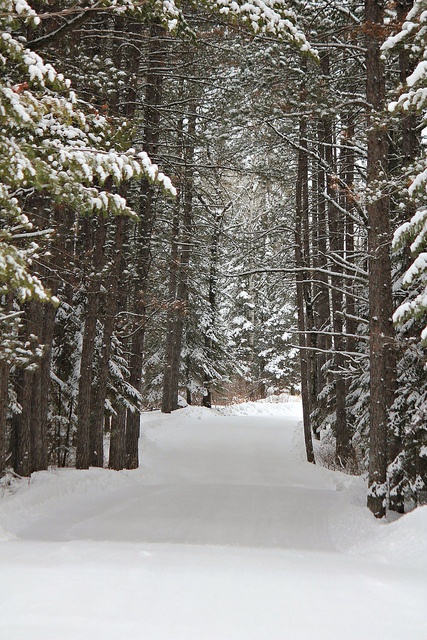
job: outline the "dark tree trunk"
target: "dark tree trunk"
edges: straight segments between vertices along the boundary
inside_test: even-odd
[[[126,436],[125,440],[126,450],[126,469],[137,469],[139,465],[138,443],[140,432],[140,421],[141,419],[140,412],[136,411],[132,412],[128,410],[126,422]],[[141,381],[143,358],[144,338],[143,317],[141,314],[141,325],[134,333],[131,346],[132,350],[130,358],[130,374],[129,383],[134,387],[139,390],[141,389]]]
[[[123,217],[118,217],[115,222],[115,231],[110,270],[107,286],[107,292],[105,302],[105,314],[102,343],[98,372],[98,380],[93,399],[91,411],[90,436],[90,465],[99,467],[103,467],[103,444],[105,403],[107,395],[107,391],[111,350],[111,342],[115,325],[117,306],[118,287],[122,255],[124,227],[125,221]]]
[[[101,284],[100,272],[104,261],[104,249],[106,234],[106,224],[104,218],[99,218],[94,240],[94,248],[92,269],[94,274],[89,280],[87,291],[87,304],[85,314],[79,383],[77,415],[76,456],[76,468],[81,469],[88,469],[91,459],[90,436],[91,398],[92,394],[93,364],[95,349],[96,330]]]
[[[136,240],[138,244],[138,249],[136,258],[135,275],[132,287],[133,291],[132,299],[133,303],[132,310],[134,317],[133,333],[130,346],[129,369],[130,373],[129,382],[139,393],[142,388],[143,354],[145,333],[146,311],[146,299],[151,258],[151,237],[153,222],[152,189],[148,182],[144,180],[142,188],[144,194],[142,207],[141,220],[136,229]],[[127,411],[126,426],[126,469],[136,469],[139,465],[139,459],[138,444],[140,432],[140,411]]]
[[[6,444],[7,422],[8,392],[8,388],[10,375],[10,368],[8,363],[0,361],[0,478],[4,475],[6,467]]]
[[[387,196],[377,197],[371,194],[378,180],[386,177],[387,140],[386,131],[379,121],[385,98],[385,72],[379,49],[382,39],[381,34],[384,16],[384,4],[375,0],[365,0],[366,40],[367,100],[372,109],[368,120],[367,173],[368,206],[369,302],[370,337],[370,425],[368,506],[376,517],[381,518],[386,514],[387,431],[389,410],[393,401],[396,376],[395,350],[393,329],[391,317],[393,312],[390,255],[390,239],[389,202]]]
[[[323,418],[327,411],[327,399],[326,395],[319,396],[327,383],[325,365],[328,357],[327,353],[332,347],[331,338],[328,334],[331,325],[330,308],[330,290],[327,273],[319,271],[316,275],[316,282],[313,287],[315,318],[315,327],[318,332],[317,335],[316,344],[319,350],[316,354],[316,371],[317,393],[315,419],[312,426],[313,432],[316,438],[320,437],[319,429]],[[327,266],[327,238],[328,232],[326,199],[324,195],[326,188],[326,174],[324,164],[325,134],[323,123],[320,118],[317,126],[319,158],[313,165],[313,212],[314,216],[313,245],[313,267],[326,270]]]
[[[179,310],[176,309],[174,318],[170,321],[166,338],[164,379],[161,409],[163,413],[169,413],[179,408],[178,407],[179,368],[181,352],[184,322],[184,315],[186,312],[185,302]]]
[[[124,468],[126,463],[126,408],[120,402],[116,407],[116,415],[112,415],[111,422],[110,449],[109,454],[109,469],[120,470]],[[138,419],[139,421],[139,415],[137,412]]]
[[[47,469],[48,465],[48,454],[47,443],[49,399],[52,345],[54,336],[55,308],[51,305],[42,305],[39,303],[34,303],[38,308],[38,316],[42,326],[41,341],[43,345],[43,354],[38,367],[34,373],[32,383],[33,387],[31,404],[28,408],[31,416],[32,425],[31,429],[32,435],[31,457],[30,472]]]
[[[174,403],[173,394],[172,363],[174,356],[174,350],[176,346],[177,316],[179,310],[177,308],[177,289],[179,265],[179,243],[180,221],[180,208],[181,204],[180,199],[176,200],[172,224],[171,251],[169,274],[169,307],[167,317],[166,339],[165,350],[165,364],[162,397],[162,412],[169,413],[177,408],[177,397]]]
[[[112,339],[116,322],[116,314],[118,306],[118,290],[122,260],[122,252],[124,241],[125,220],[119,217],[115,222],[115,234],[108,279],[103,328],[103,335],[98,374],[98,381],[94,392],[92,404],[93,408],[90,426],[90,464],[94,466],[103,466],[103,448],[105,405],[108,383],[110,358],[112,347]],[[111,97],[110,109],[120,115],[124,115],[128,118],[134,118],[137,102],[136,74],[141,60],[141,50],[128,40],[140,34],[142,27],[141,23],[131,23],[123,16],[117,16],[115,20],[114,35],[114,59],[116,68],[124,70],[127,75],[127,85],[124,91],[120,91]],[[123,452],[115,454],[120,458],[125,458],[125,438],[120,438],[116,443],[123,447]],[[126,186],[122,185],[120,192],[122,196],[126,197]]]
[[[348,114],[344,119],[344,123],[346,127],[345,146],[342,152],[341,163],[341,177],[345,186],[342,201],[343,206],[348,213],[345,219],[345,252],[346,262],[350,265],[355,265],[355,227],[353,218],[355,211],[354,203],[355,199],[354,190],[355,154],[353,146],[354,130],[354,118],[352,114]],[[356,348],[356,335],[357,329],[356,310],[357,312],[355,297],[349,285],[347,285],[345,299],[346,323],[346,349],[350,352],[355,352]],[[354,274],[350,269],[348,275]]]
[[[40,309],[40,314],[42,318],[42,330],[40,338],[43,345],[43,353],[34,382],[33,399],[33,407],[36,412],[33,416],[33,429],[34,433],[31,471],[36,471],[46,469],[49,461],[48,442],[48,419],[50,396],[52,353],[55,329],[56,308],[51,304],[44,304],[36,303]],[[54,224],[56,231],[51,247],[50,255],[47,259],[44,270],[44,280],[52,295],[56,295],[59,287],[58,269],[62,266],[64,244],[67,231],[67,226],[62,219],[63,213],[60,207],[54,207]]]
[[[298,321],[300,354],[301,372],[301,383],[303,410],[303,421],[306,452],[308,462],[315,463],[310,420],[312,407],[310,393],[310,376],[308,340],[305,312],[304,285],[309,275],[300,270],[306,266],[303,251],[304,244],[303,239],[304,228],[303,221],[308,212],[304,210],[308,207],[308,199],[305,195],[308,189],[308,161],[306,147],[306,124],[303,119],[300,124],[300,148],[298,154],[298,168],[296,190],[295,248],[295,262],[297,270],[296,281]]]
[[[327,167],[326,186],[328,197],[328,203],[329,239],[331,255],[334,260],[331,266],[332,273],[331,280],[331,296],[334,355],[334,364],[335,370],[333,376],[335,391],[335,411],[336,461],[340,466],[345,467],[349,461],[351,448],[346,415],[346,387],[344,375],[344,359],[343,352],[344,348],[343,327],[343,281],[340,275],[343,270],[342,262],[344,258],[344,222],[342,214],[335,204],[339,197],[336,181],[336,164],[333,152],[335,144],[331,116],[325,116],[322,121],[324,136],[324,156]],[[328,55],[324,55],[321,64],[324,75],[328,78],[330,74]]]
[[[130,384],[140,391],[142,384],[143,353],[146,312],[146,297],[151,259],[151,236],[154,219],[152,186],[144,179],[141,186],[141,222],[138,226],[137,235],[138,250],[136,258],[135,277],[133,284],[133,297],[134,303],[133,312],[136,320],[131,343],[131,352],[129,364],[130,372]],[[163,89],[165,54],[164,29],[157,25],[152,25],[150,32],[147,79],[144,116],[144,128],[145,148],[150,158],[155,159],[159,146],[162,95]],[[128,411],[126,423],[126,468],[135,469],[139,466],[138,443],[140,431],[140,413]]]
[[[215,325],[217,313],[217,298],[218,276],[218,252],[223,219],[227,206],[223,211],[215,213],[214,226],[210,244],[210,264],[208,288],[209,316],[210,320],[206,329],[204,340],[205,344],[206,356],[209,362],[213,360],[214,343],[212,335]],[[209,373],[205,373],[204,380],[205,395],[202,398],[202,405],[208,408],[212,408],[212,377]]]
[[[38,393],[40,374],[39,367],[40,361],[33,365],[19,372],[17,378],[17,399],[21,409],[21,413],[14,416],[12,423],[12,465],[17,474],[24,476],[30,475],[34,470],[38,470],[34,460],[41,462],[41,469],[46,468],[47,460],[45,465],[43,453],[46,449],[46,440],[41,430],[41,414],[40,397]],[[43,306],[36,302],[29,302],[26,306],[24,318],[25,332],[26,336],[36,336],[41,344],[43,324]]]
[[[18,400],[21,406],[21,413],[13,418],[13,458],[16,464],[15,470],[21,475],[27,475],[33,472],[47,469],[49,459],[48,444],[48,417],[52,348],[53,342],[56,310],[53,304],[34,301],[27,303],[24,318],[26,336],[36,336],[43,350],[41,355],[31,368],[24,370],[18,377]],[[62,258],[60,251],[63,246],[62,211],[58,206],[53,208],[53,220],[44,219],[44,226],[52,222],[56,231],[50,246],[50,251],[45,257],[44,265],[40,265],[42,279],[53,295],[57,294],[58,286],[57,268]],[[41,204],[34,200],[34,206]]]
[[[300,123],[300,148],[301,152],[298,157],[298,163],[300,179],[298,189],[300,200],[300,257],[302,266],[308,269],[301,280],[303,301],[304,322],[306,354],[308,406],[310,414],[309,422],[311,423],[313,416],[313,411],[316,405],[318,392],[317,361],[316,356],[317,338],[315,330],[315,308],[313,290],[313,284],[309,269],[313,266],[312,251],[312,238],[310,220],[309,181],[309,171],[307,133],[307,121],[303,118]]]
[[[152,190],[148,182],[144,181],[142,187],[144,193],[141,217],[142,218],[136,229],[138,248],[136,259],[135,275],[133,283],[133,302],[132,311],[134,315],[134,322],[130,348],[129,369],[130,373],[129,382],[140,393],[142,386],[143,352],[144,347],[146,312],[146,298],[151,257],[151,235],[153,223]],[[139,465],[139,459],[138,444],[140,432],[140,411],[127,411],[126,426],[126,469],[136,469]]]
[[[179,371],[181,358],[181,350],[185,320],[188,307],[188,273],[192,253],[193,241],[193,209],[192,205],[193,197],[193,181],[194,139],[196,124],[195,104],[191,105],[192,111],[189,116],[188,123],[187,138],[185,142],[185,172],[183,186],[183,210],[182,231],[181,252],[177,276],[176,297],[174,307],[176,312],[169,325],[166,340],[165,367],[164,372],[164,385],[161,412],[170,413],[178,408]]]
[[[16,473],[21,476],[28,476],[30,472],[31,438],[31,432],[29,419],[29,414],[20,413],[12,418],[12,434],[11,438],[12,452],[12,466]],[[31,393],[31,373],[25,370],[18,373],[17,380],[17,384],[16,388],[17,394],[17,400],[21,407],[28,407],[30,403]]]
[[[6,468],[6,459],[7,453],[6,449],[7,427],[8,394],[10,375],[10,364],[5,360],[0,360],[0,478],[3,476]],[[12,295],[6,296],[4,310],[5,314],[12,312]]]

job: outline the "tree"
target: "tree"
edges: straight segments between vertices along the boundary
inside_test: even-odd
[[[387,438],[389,411],[392,404],[395,388],[395,345],[391,318],[393,310],[390,253],[390,233],[389,204],[387,196],[383,194],[379,197],[375,194],[378,181],[386,175],[387,141],[386,132],[378,118],[385,102],[385,76],[384,65],[380,56],[380,39],[377,31],[383,27],[384,13],[384,5],[373,0],[366,0],[365,6],[366,36],[367,100],[370,106],[367,142],[367,180],[368,200],[367,205],[368,227],[370,351],[370,441],[368,506],[376,517],[383,517],[385,513],[387,454]]]
[[[59,212],[64,206],[91,215],[95,212],[106,214],[136,216],[122,197],[111,188],[105,190],[101,187],[110,179],[119,182],[141,174],[160,183],[171,193],[175,193],[169,179],[165,177],[143,152],[137,153],[132,149],[125,151],[116,151],[110,148],[111,129],[107,119],[97,114],[85,114],[80,108],[67,80],[49,64],[45,64],[39,55],[31,51],[10,32],[19,23],[13,15],[14,7],[6,2],[4,8],[1,64],[3,69],[3,78],[0,86],[2,102],[2,128],[0,143],[4,158],[11,158],[0,167],[0,186],[2,205],[1,279],[3,308],[1,320],[8,325],[9,339],[2,344],[2,396],[0,424],[4,430],[5,420],[8,368],[12,363],[10,343],[18,335],[12,321],[20,314],[19,305],[30,299],[59,303],[44,287],[31,265],[41,252],[35,240],[49,234],[48,230],[38,227],[31,222],[31,198],[38,198],[39,205]],[[26,397],[20,416],[16,418],[15,448],[17,469],[23,474],[45,465],[46,453],[41,454],[42,463],[34,459],[37,447],[31,445],[28,408],[36,377],[31,384],[29,371],[24,372]],[[38,19],[31,7],[20,4],[20,16],[30,24],[37,24]],[[37,319],[29,320],[28,336],[32,335],[31,322],[36,326]],[[40,318],[41,309],[34,304],[32,308]],[[52,337],[48,337],[47,350],[49,351]],[[3,431],[0,441],[4,444],[5,436]]]
[[[398,384],[399,390],[394,407],[392,424],[397,444],[394,448],[388,472],[390,487],[390,496],[398,511],[404,511],[406,501],[423,505],[427,479],[425,448],[427,443],[424,414],[426,392],[424,358],[425,326],[425,256],[424,252],[426,215],[424,205],[426,177],[425,151],[417,136],[417,130],[423,129],[425,117],[423,111],[426,78],[424,56],[426,42],[423,27],[425,20],[423,3],[399,3],[397,13],[400,29],[392,36],[387,39],[382,48],[388,59],[397,53],[399,61],[401,85],[398,89],[398,99],[389,104],[389,110],[398,121],[402,131],[402,153],[403,159],[395,179],[399,189],[398,198],[399,223],[393,237],[393,249],[400,268],[398,280],[400,303],[393,317],[402,354],[398,368]]]

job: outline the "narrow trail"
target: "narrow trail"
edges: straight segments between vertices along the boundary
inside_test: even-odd
[[[301,434],[295,428],[300,418],[296,404],[281,415],[217,416],[201,410],[162,416],[148,413],[144,419],[140,470],[118,474],[104,470],[72,471],[38,474],[29,487],[0,504],[0,524],[14,538],[0,545],[0,618],[6,637],[18,637],[22,640],[89,640],[96,636],[108,640],[320,640],[334,638],[349,640],[426,640],[427,634],[424,612],[427,584],[422,572],[381,561],[381,557],[351,553],[359,533],[375,532],[378,526],[357,504],[357,481],[304,462]]]

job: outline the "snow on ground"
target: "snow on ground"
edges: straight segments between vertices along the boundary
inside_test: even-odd
[[[364,480],[307,464],[304,459],[300,404],[294,401],[282,403],[250,403],[211,410],[191,406],[169,415],[146,413],[142,419],[141,466],[137,471],[114,472],[107,470],[54,470],[35,474],[0,501],[0,637],[23,640],[174,640],[370,640],[427,640],[424,606],[427,598],[427,507],[423,507],[391,524],[378,523],[366,509]]]

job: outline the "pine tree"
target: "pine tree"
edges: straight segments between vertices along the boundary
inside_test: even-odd
[[[31,299],[58,304],[58,300],[46,289],[32,266],[42,251],[36,241],[52,233],[31,219],[34,209],[31,203],[37,201],[39,209],[56,211],[57,216],[49,216],[49,222],[58,222],[59,212],[68,207],[82,214],[106,214],[136,216],[120,195],[111,188],[113,183],[144,175],[161,183],[169,193],[175,193],[170,180],[164,176],[143,152],[113,150],[109,140],[112,136],[108,120],[100,115],[83,112],[68,81],[14,35],[14,29],[20,26],[14,4],[5,2],[3,6],[1,49],[2,80],[0,85],[2,130],[0,136],[3,157],[10,159],[0,167],[0,196],[2,204],[2,236],[0,263],[0,275],[2,302],[2,323],[6,323],[9,337],[2,345],[2,396],[0,424],[3,430],[0,440],[3,446],[5,441],[7,369],[12,363],[11,343],[18,335],[14,320],[21,312],[18,306]],[[38,378],[29,369],[21,374],[24,384],[20,416],[15,418],[16,428],[14,436],[15,459],[19,472],[26,473],[46,464],[46,450],[39,459],[37,440],[31,445],[28,411]],[[18,16],[36,27],[39,20],[29,5],[20,3]],[[31,302],[31,315],[23,335],[32,336],[31,326],[39,324],[35,316],[43,318],[43,310]],[[46,344],[45,361],[49,363],[52,336],[49,328],[49,337],[45,334]],[[43,377],[49,377],[49,365]],[[108,189],[101,188],[109,180]],[[47,419],[39,417],[45,425]]]

